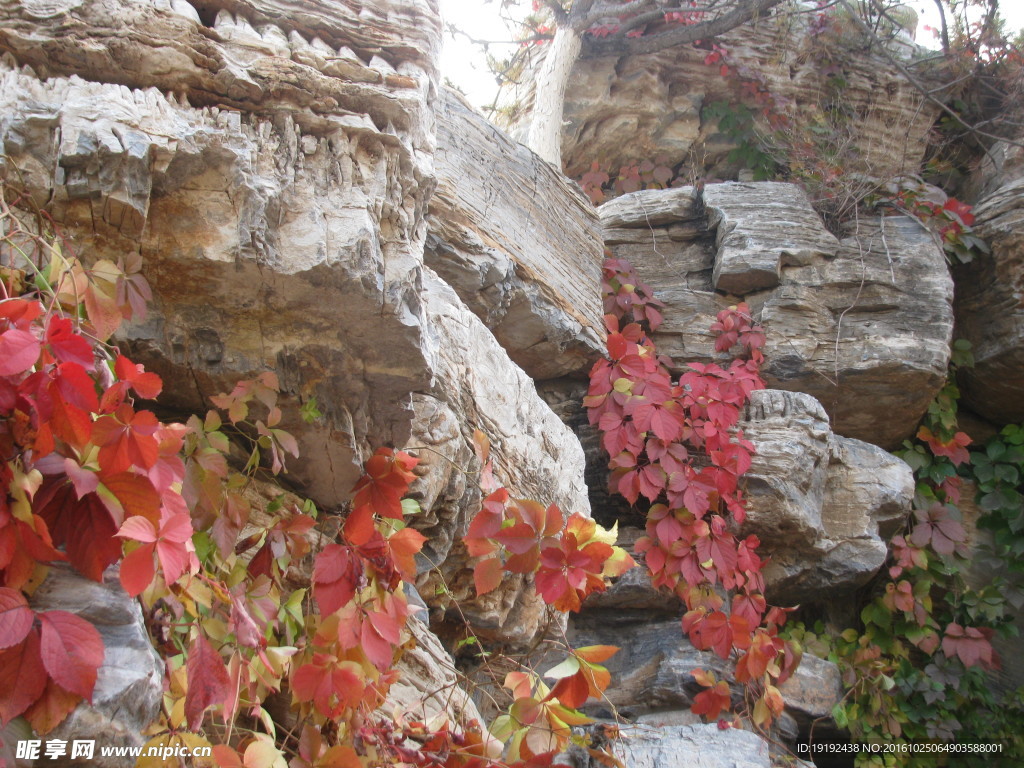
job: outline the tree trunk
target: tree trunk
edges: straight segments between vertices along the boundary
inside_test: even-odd
[[[581,49],[581,36],[569,23],[558,27],[536,78],[533,118],[528,135],[527,146],[542,158],[561,170],[561,154],[560,147],[564,97],[568,78]]]

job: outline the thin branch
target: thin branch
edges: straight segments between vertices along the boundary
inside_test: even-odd
[[[554,20],[557,24],[565,24],[569,19],[569,15],[557,0],[544,0],[544,4],[552,13]]]
[[[653,35],[626,39],[624,30],[603,39],[588,37],[584,39],[581,58],[588,58],[606,55],[635,55],[651,53],[671,47],[717,36],[733,29],[757,17],[783,2],[783,0],[744,0],[737,3],[733,9],[714,19],[696,24],[682,26]]]
[[[921,83],[915,77],[902,62],[898,60],[884,43],[856,13],[847,0],[841,0],[841,5],[847,9],[854,21],[867,36],[880,43],[879,48],[883,55],[925,99],[939,107],[942,112],[946,113],[973,135],[1007,143],[1015,146],[1024,148],[1024,143],[979,130],[964,120],[958,113],[936,97]]]
[[[950,51],[950,42],[944,6],[942,0],[933,0],[938,10],[941,26],[941,31],[942,49],[944,54],[948,54]]]

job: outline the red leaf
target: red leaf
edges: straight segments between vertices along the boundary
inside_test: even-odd
[[[590,687],[585,677],[581,672],[560,679],[550,691],[549,698],[557,699],[563,705],[572,709],[576,709],[584,704],[588,700]]]
[[[33,500],[35,511],[45,521],[57,546],[65,546],[69,561],[82,574],[95,581],[102,581],[102,574],[106,567],[120,559],[122,552],[121,542],[115,538],[117,528],[106,507],[97,494],[91,493],[78,500],[72,485],[62,476],[45,482]]]
[[[114,366],[115,373],[120,380],[130,385],[140,397],[147,399],[155,399],[162,390],[162,381],[156,373],[146,372],[141,364],[135,364],[126,357],[119,355]]]
[[[124,589],[132,597],[136,597],[152,583],[155,573],[155,569],[153,556],[156,545],[155,543],[146,543],[136,549],[125,557],[120,566],[120,580]],[[121,535],[125,534],[122,527]]]
[[[491,557],[480,561],[474,568],[474,579],[477,595],[481,596],[490,592],[497,588],[501,583],[503,576],[503,572],[501,563],[499,559],[495,557]]]
[[[361,625],[360,640],[361,648],[369,661],[381,671],[389,669],[394,661],[394,645],[385,638],[380,635],[370,621],[364,620]]]
[[[332,543],[317,555],[314,565],[314,596],[322,615],[327,615],[335,612],[353,598],[357,584],[363,575],[362,561],[352,551],[350,547]]]
[[[416,570],[415,555],[420,552],[426,540],[424,535],[412,528],[406,527],[392,535],[388,540],[395,566],[404,580],[412,582],[416,577]]]
[[[40,656],[40,641],[38,632],[32,631],[21,643],[0,653],[0,721],[6,724],[22,713],[42,695],[47,683],[47,674]]]
[[[99,461],[106,473],[124,472],[134,466],[144,470],[151,468],[159,457],[159,444],[154,436],[160,424],[154,415],[147,411],[135,412],[129,404],[123,403],[114,414],[103,416],[93,424],[93,441],[100,446]]]
[[[92,347],[85,338],[75,333],[72,322],[68,319],[52,315],[48,324],[46,334],[46,340],[49,345],[54,357],[61,362],[75,362],[89,370],[94,369],[94,355]]]
[[[6,588],[0,588],[0,649],[10,648],[22,642],[32,628],[35,616],[34,612],[30,609],[24,595],[18,590]]]
[[[346,540],[354,546],[361,546],[369,541],[375,530],[373,512],[368,506],[361,506],[354,509],[349,515],[345,522],[343,529]]]
[[[201,726],[204,712],[207,708],[223,701],[229,693],[230,681],[227,669],[222,658],[218,652],[202,634],[198,634],[189,647],[187,666],[188,687],[185,699],[185,712],[189,729],[195,731]]]
[[[43,735],[49,732],[62,722],[78,704],[83,698],[62,688],[50,678],[42,695],[25,711],[24,717],[38,734]]]
[[[107,504],[113,518],[117,522],[135,516],[141,516],[152,523],[157,522],[163,501],[148,477],[127,472],[121,472],[112,475],[102,472],[102,484],[120,503],[120,510],[116,509],[117,504]]]
[[[26,330],[11,328],[0,334],[0,376],[10,376],[20,374],[29,370],[38,360],[41,348],[39,342],[33,334]]]
[[[91,703],[99,666],[103,663],[104,653],[102,638],[94,626],[77,615],[63,611],[55,610],[39,614],[42,632],[41,643],[41,657],[46,670],[56,683],[69,692],[77,694]]]

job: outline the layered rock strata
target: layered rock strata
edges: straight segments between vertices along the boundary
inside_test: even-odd
[[[802,192],[793,185],[767,182],[708,184],[702,192],[693,188],[639,192],[616,198],[600,207],[606,244],[615,256],[628,259],[666,305],[664,325],[653,335],[660,352],[670,355],[680,370],[690,360],[706,362],[716,358],[709,328],[719,310],[744,299],[767,331],[765,378],[770,387],[810,393],[823,404],[837,433],[892,449],[912,434],[922,414],[945,380],[953,329],[952,288],[942,250],[927,231],[911,218],[896,216],[857,220],[841,240],[828,233]]]

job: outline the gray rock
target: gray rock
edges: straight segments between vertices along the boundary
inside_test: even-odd
[[[833,598],[862,586],[881,568],[886,558],[888,540],[900,529],[908,515],[914,491],[913,475],[906,463],[874,445],[832,433],[824,408],[812,397],[802,393],[777,390],[754,391],[738,425],[755,447],[751,468],[744,477],[748,516],[740,534],[756,534],[761,541],[760,554],[771,559],[764,572],[771,599],[780,605]],[[635,610],[675,611],[677,600],[653,589],[648,578],[638,570],[626,574],[607,593],[591,598],[595,606],[612,608],[632,616]],[[608,525],[616,520],[640,527],[644,524],[642,513],[630,510],[620,498],[591,490],[594,516]],[[596,441],[586,441],[588,477],[607,477],[607,458]],[[628,548],[643,531],[628,526],[620,531],[620,538]]]
[[[486,324],[514,361],[536,380],[572,374],[585,374],[603,351],[604,332],[599,291],[603,245],[596,214],[579,188],[522,145],[511,140],[465,103],[457,94],[443,87],[438,105],[437,188],[430,201],[429,230],[425,260]]]
[[[884,564],[888,541],[908,515],[915,488],[911,471],[905,463],[873,445],[832,434],[822,406],[808,395],[772,390],[754,392],[740,426],[755,448],[752,466],[747,476],[748,517],[742,532],[756,534],[762,541],[761,553],[773,558],[765,570],[769,593],[776,602],[791,604],[830,597],[862,586]]]
[[[531,639],[544,621],[545,608],[528,579],[510,573],[496,591],[477,599],[464,546],[454,540],[465,532],[470,518],[479,507],[480,494],[475,477],[465,478],[463,467],[471,466],[474,427],[483,430],[490,440],[496,478],[515,497],[541,500],[545,505],[556,502],[565,516],[575,513],[591,515],[583,477],[585,458],[578,440],[541,399],[531,378],[511,361],[496,339],[450,288],[427,268],[424,272],[424,305],[428,320],[427,349],[434,378],[430,388],[415,400],[420,412],[414,424],[429,424],[429,429],[414,427],[428,442],[428,448],[449,460],[429,458],[429,486],[421,486],[429,516],[419,523],[431,538],[427,554],[441,570],[425,574],[420,591],[430,605],[460,604],[456,622],[464,615],[481,633],[500,641],[523,642]],[[438,597],[441,577],[447,584],[447,591]]]
[[[836,433],[892,449],[912,434],[925,408],[944,383],[952,334],[952,287],[941,248],[917,222],[903,216],[861,220],[830,254],[832,240],[795,187],[774,183],[707,185],[703,195],[691,188],[633,193],[611,201],[600,208],[607,245],[615,256],[630,260],[666,306],[663,323],[654,337],[659,351],[671,357],[680,371],[687,361],[709,362],[718,358],[709,329],[718,311],[738,301],[716,289],[716,281],[725,276],[727,289],[748,292],[740,296],[767,330],[765,378],[770,387],[810,393],[824,405]],[[704,200],[711,212],[723,198],[732,214],[712,213],[704,219]],[[748,209],[742,201],[748,194],[753,205]],[[772,206],[773,198],[787,203]]]
[[[46,739],[79,740],[95,740],[97,744],[93,758],[85,762],[82,758],[39,761],[48,765],[94,765],[103,768],[127,768],[135,763],[134,757],[101,757],[99,747],[140,747],[148,740],[141,733],[156,717],[162,704],[164,664],[152,646],[138,602],[127,595],[121,587],[116,567],[107,570],[102,584],[94,582],[63,566],[53,565],[46,579],[32,595],[31,606],[36,611],[61,610],[74,613],[92,624],[100,633],[104,646],[104,661],[98,672],[91,706],[83,702],[59,725],[46,735]]]
[[[1019,173],[1007,170],[1004,182],[986,195],[975,207],[975,227],[978,234],[990,243],[991,255],[977,255],[971,263],[954,269],[956,284],[956,314],[959,334],[971,343],[976,365],[958,372],[965,402],[981,416],[1000,424],[1024,421],[1024,403],[1019,395],[1024,389],[1024,250],[1024,180]]]
[[[21,62],[38,63],[46,81],[30,70],[2,66],[0,143],[38,200],[52,200],[53,214],[82,252],[114,261],[140,251],[157,304],[149,317],[126,330],[128,353],[165,378],[165,406],[204,413],[209,397],[267,369],[277,370],[287,397],[283,427],[297,434],[303,456],[291,465],[295,480],[324,507],[345,500],[363,460],[376,445],[406,443],[412,418],[411,392],[425,390],[430,376],[424,355],[419,287],[427,198],[432,187],[433,112],[428,106],[436,87],[440,24],[420,2],[379,4],[369,18],[353,17],[351,9],[316,4],[309,10],[287,3],[246,4],[252,15],[221,13],[211,29],[198,30],[193,21],[146,3],[93,0],[77,8],[73,33],[62,27],[63,17],[30,23],[19,16],[17,4],[0,9],[0,40]],[[386,76],[360,64],[364,79],[350,80],[292,60],[279,46],[284,34],[303,51],[314,28],[334,46],[375,44],[408,74]],[[304,429],[294,404],[316,395],[325,419]],[[328,35],[324,22],[343,25]]]
[[[804,191],[793,184],[765,182],[738,184],[712,184],[705,188],[703,199],[708,212],[709,226],[715,229],[717,250],[712,278],[715,290],[729,294],[742,295],[779,286],[782,267],[806,266],[822,258],[829,259],[835,255],[839,246],[837,239],[825,230],[820,218],[813,210]]]
[[[700,669],[714,673],[717,679],[729,681],[733,692],[733,705],[741,705],[743,698],[742,687],[734,682],[732,665],[713,652],[696,650],[683,633],[678,619],[667,620],[655,614],[614,610],[589,599],[583,612],[571,621],[569,637],[576,647],[598,644],[616,645],[621,649],[604,664],[611,674],[612,682],[605,694],[606,700],[585,705],[587,709],[600,716],[611,716],[613,706],[621,716],[640,721],[648,721],[664,716],[666,711],[688,710],[697,694],[704,690],[694,679],[693,670]],[[798,728],[807,729],[813,720],[830,718],[832,708],[844,694],[838,667],[831,662],[806,654],[794,674],[781,688],[786,704],[785,713],[793,725],[790,737],[795,737]]]
[[[623,740],[617,744],[626,765],[630,768],[667,768],[684,765],[693,768],[771,768],[772,761],[768,742],[750,731],[731,729],[720,730],[716,724],[667,725],[659,728],[640,726],[622,729]]]

